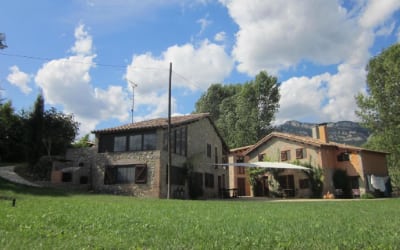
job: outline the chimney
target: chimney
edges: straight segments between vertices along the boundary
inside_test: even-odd
[[[312,138],[317,139],[319,139],[318,126],[317,125],[313,127],[312,128]]]
[[[322,124],[318,124],[318,133],[319,137],[318,139],[322,141],[324,143],[329,143],[327,127],[327,123],[320,123]]]

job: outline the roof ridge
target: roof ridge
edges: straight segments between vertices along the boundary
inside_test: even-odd
[[[154,118],[137,122],[125,124],[118,126],[107,128],[97,130],[93,130],[92,133],[96,133],[119,132],[140,129],[145,129],[158,128],[168,126],[168,118],[162,117]],[[183,123],[197,120],[203,118],[210,117],[210,113],[194,113],[196,114],[191,114],[175,116],[171,116],[171,125],[178,125]]]

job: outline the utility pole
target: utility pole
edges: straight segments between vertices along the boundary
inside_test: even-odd
[[[131,123],[135,122],[134,121],[133,117],[134,113],[134,99],[135,95],[134,93],[135,89],[138,85],[132,81],[128,79],[129,82],[132,88],[132,99],[131,114]]]
[[[172,162],[171,143],[171,89],[172,69],[172,62],[170,62],[169,77],[169,85],[168,104],[168,156],[167,175],[167,182],[168,180],[167,187],[167,199],[170,199],[171,178],[171,166]]]

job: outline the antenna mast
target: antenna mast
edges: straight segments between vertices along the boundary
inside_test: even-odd
[[[4,33],[0,33],[0,50],[4,49],[8,47],[5,42],[6,38],[5,34]],[[2,100],[1,93],[4,89],[0,87],[0,105]],[[1,84],[1,80],[0,82]]]
[[[0,49],[3,49],[8,47],[5,42],[6,38],[5,34],[4,33],[0,33]]]
[[[134,93],[135,89],[138,85],[132,81],[130,80],[128,80],[130,84],[130,85],[132,88],[132,99],[131,114],[131,123],[135,122],[134,121],[133,119],[134,109],[134,95],[135,97]]]

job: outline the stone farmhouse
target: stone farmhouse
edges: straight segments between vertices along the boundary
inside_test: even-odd
[[[344,193],[341,188],[335,187],[334,178],[335,173],[339,170],[346,173],[347,182],[351,189],[352,195],[356,197],[366,192],[374,192],[378,190],[384,193],[385,183],[388,178],[388,171],[386,159],[387,153],[375,151],[353,146],[328,141],[328,133],[326,124],[321,124],[313,129],[313,137],[308,137],[289,134],[285,133],[273,132],[260,140],[256,144],[231,150],[228,163],[267,161],[295,163],[308,163],[315,167],[322,168],[323,184],[323,194],[330,193],[340,196]],[[273,175],[267,172],[263,177],[258,180],[253,191],[249,181],[248,169],[244,167],[229,167],[229,188],[238,188],[238,195],[255,196],[270,196],[273,188]],[[311,197],[310,183],[307,176],[303,171],[291,169],[278,172],[277,181],[284,196],[291,197]]]
[[[96,191],[102,192],[127,194],[142,197],[166,198],[168,187],[168,118],[159,118],[111,128],[102,129],[94,131],[96,142],[94,147],[87,149],[73,149],[67,152],[66,160],[53,164],[52,183],[65,183],[85,185]],[[216,167],[215,163],[226,163],[229,150],[207,113],[171,117],[171,151],[170,198],[215,198],[219,196],[221,190],[227,186],[228,180],[227,169],[222,167]]]

